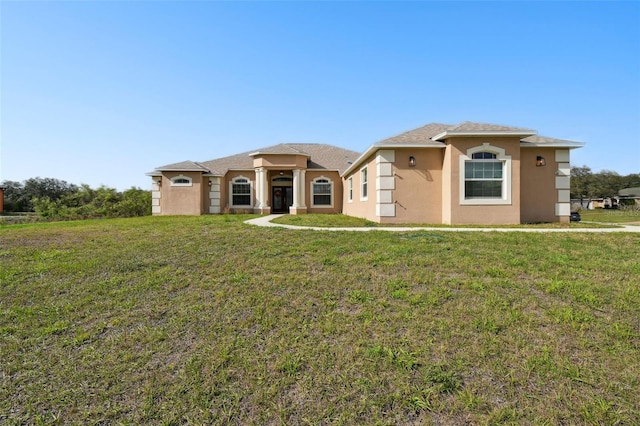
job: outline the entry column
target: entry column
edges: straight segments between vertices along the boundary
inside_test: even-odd
[[[290,214],[297,214],[306,213],[307,210],[305,202],[305,182],[306,170],[294,169],[293,172],[293,204],[290,208]]]
[[[261,214],[264,213],[268,213],[267,196],[268,184],[267,175],[268,173],[266,169],[262,168],[258,168],[255,170],[256,176],[256,198],[257,204],[253,212]]]

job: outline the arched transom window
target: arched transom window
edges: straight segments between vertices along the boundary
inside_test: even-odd
[[[172,186],[192,186],[192,178],[183,175],[179,175],[170,179],[171,185]]]

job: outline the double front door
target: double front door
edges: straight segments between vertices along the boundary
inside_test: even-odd
[[[272,186],[272,202],[271,207],[272,213],[289,213],[289,208],[293,203],[293,188],[290,186]]]

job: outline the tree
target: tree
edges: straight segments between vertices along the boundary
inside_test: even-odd
[[[570,194],[571,199],[579,199],[582,208],[586,208],[591,201],[592,195],[593,174],[591,170],[588,166],[584,165],[581,167],[571,167]],[[588,201],[586,207],[583,203],[586,198]]]
[[[14,212],[25,211],[34,211],[33,199],[37,199],[48,198],[54,202],[63,196],[77,191],[78,187],[65,181],[52,178],[43,178],[37,177],[25,180],[21,183],[10,181],[3,181],[2,186],[6,188],[5,193],[5,201],[6,205],[5,210]]]
[[[4,180],[1,185],[4,189],[4,210],[7,212],[14,212],[25,211],[25,201],[21,199],[22,195],[23,187],[22,183],[15,181]]]

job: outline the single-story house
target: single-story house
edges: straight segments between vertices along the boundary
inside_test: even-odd
[[[626,205],[640,206],[640,187],[634,187],[630,188],[621,189],[618,194],[619,196],[619,202],[623,202]]]
[[[539,222],[568,222],[570,214],[570,150],[585,145],[580,142],[538,136],[534,130],[481,123],[465,122],[459,125],[431,124],[374,143],[363,154],[327,144],[284,143],[205,162],[184,161],[160,167],[148,174],[152,179],[152,210],[155,215],[192,215],[243,212],[261,213],[341,213],[381,223],[508,224]]]

